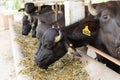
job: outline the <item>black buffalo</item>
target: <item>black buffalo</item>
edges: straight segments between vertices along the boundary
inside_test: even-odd
[[[27,33],[27,34],[25,34],[25,35],[28,35],[29,32],[30,32],[30,30],[28,30],[28,28],[29,26],[27,26],[27,23],[28,23],[28,25],[30,24],[32,30],[32,37],[36,37],[36,28],[38,23],[38,18],[35,17],[37,15],[43,14],[49,11],[52,11],[51,6],[48,5],[44,5],[42,7],[40,7],[40,11],[39,8],[38,8],[39,6],[35,6],[34,3],[29,2],[24,5],[24,8],[19,9],[18,11],[24,11],[24,16],[28,16],[30,18],[25,20],[25,18],[23,16],[24,20],[21,22],[26,23],[26,24],[23,24],[24,28],[22,28],[22,33]],[[27,21],[27,22],[24,21]],[[29,20],[29,23],[28,23]],[[23,35],[24,35],[24,34]]]
[[[120,60],[120,9],[119,11],[120,7],[120,1],[108,1],[110,2],[101,3],[97,5],[95,9],[93,8],[91,2],[88,7],[90,13],[94,16],[99,20],[101,28],[99,30],[98,44],[97,48],[105,52],[115,58],[119,60]],[[109,67],[119,73],[120,73],[120,66],[116,65],[112,62],[106,59],[101,56],[98,55],[98,60],[104,63]]]
[[[25,3],[24,8],[19,9],[18,11],[24,11],[24,16],[28,16],[29,17],[29,23],[28,24],[30,24],[32,30],[32,37],[37,37],[35,36],[36,35],[36,31],[35,30],[36,30],[36,26],[37,26],[38,20],[36,18],[34,18],[34,15],[37,15],[36,11],[38,10],[38,6],[35,6],[34,3],[31,3],[31,2]],[[26,25],[24,26],[24,24],[23,24],[24,28],[22,28],[22,33],[29,33],[30,31],[28,29],[29,26],[27,26]],[[25,21],[22,21],[24,23],[24,22],[26,23]],[[23,17],[24,18],[24,17]],[[25,26],[26,26],[26,27]],[[24,34],[23,35],[24,35]]]
[[[40,41],[39,48],[35,56],[35,60],[39,67],[46,69],[47,69],[49,65],[53,63],[60,58],[65,55],[67,51],[70,52],[76,52],[75,48],[78,47],[85,46],[87,44],[96,45],[95,43],[97,36],[97,31],[99,28],[98,20],[92,19],[84,19],[71,25],[66,27],[63,27],[59,29],[51,28],[46,31],[45,32],[42,37],[42,40]]]
[[[34,5],[35,4],[30,2],[30,3],[27,3],[24,5],[24,8],[19,9],[20,12],[22,10],[24,11],[24,13],[26,16],[30,17],[29,22],[30,22],[32,28],[31,29],[32,29],[32,37],[36,37],[36,27],[37,27],[37,24],[38,24],[38,27],[44,24],[50,26],[50,25],[56,25],[56,24],[55,24],[56,22],[60,24],[57,24],[57,25],[60,25],[61,26],[62,24],[64,24],[64,15],[63,15],[63,11],[65,10],[63,9],[63,5],[61,10],[62,10],[62,13],[58,13],[58,21],[59,21],[59,19],[61,19],[61,21],[60,21],[61,23],[58,22],[57,21],[55,21],[55,11],[54,10],[52,10],[51,6],[48,5],[36,6]],[[23,28],[22,28],[22,31],[26,31],[22,33],[29,33],[29,30],[27,29],[27,26]],[[38,24],[38,21],[40,21],[41,24]],[[40,27],[40,29],[38,28],[37,29],[39,29],[40,30],[42,28]],[[40,7],[38,8],[38,7]],[[36,11],[38,11],[36,12]],[[39,9],[40,8],[40,9]],[[38,10],[39,9],[39,10]],[[62,18],[62,19],[61,19]],[[62,22],[63,22],[63,23]],[[37,30],[38,31],[38,30]],[[38,34],[38,33],[37,33]],[[23,34],[24,35],[24,34]]]

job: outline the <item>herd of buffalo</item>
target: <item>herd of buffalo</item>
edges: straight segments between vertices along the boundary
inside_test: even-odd
[[[29,2],[24,5],[24,8],[19,9],[19,11],[23,11],[24,17],[23,15],[22,26],[22,34],[24,35],[28,35],[32,30],[32,37],[34,37],[38,38],[39,42],[38,49],[35,54],[35,61],[40,68],[46,69],[53,63],[62,57],[68,52],[72,53],[77,51],[76,50],[77,46],[78,47],[87,46],[85,45],[89,44],[102,51],[119,60],[120,60],[120,1],[111,1],[95,4],[91,4],[91,0],[90,3],[86,6],[85,7],[85,18],[68,26],[65,26],[64,11],[64,5],[59,5],[61,8],[61,12],[58,12],[58,17],[56,21],[55,16],[55,11],[51,6],[47,5],[39,6],[35,6],[34,3]],[[120,73],[120,66],[119,66],[105,58],[99,55],[97,55],[96,59],[101,62],[105,64],[110,68],[118,73]],[[78,55],[77,52],[76,55],[80,56],[82,55]],[[86,51],[88,49],[85,47]],[[82,14],[80,13],[79,13],[80,15]]]

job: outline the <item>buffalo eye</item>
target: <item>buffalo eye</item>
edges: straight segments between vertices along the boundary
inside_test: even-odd
[[[49,49],[51,49],[55,47],[56,45],[53,43],[46,43],[48,44],[44,44],[44,48]]]
[[[102,17],[102,21],[106,21],[105,22],[109,20],[110,18],[110,16],[108,15],[103,15]]]
[[[108,16],[104,15],[103,18],[104,19],[108,19]]]

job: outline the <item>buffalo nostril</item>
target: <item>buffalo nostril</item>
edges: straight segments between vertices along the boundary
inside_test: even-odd
[[[24,36],[28,35],[28,33],[22,32],[22,35],[26,35]]]
[[[40,62],[35,60],[35,61],[38,66],[39,67],[43,69],[48,69],[48,66],[41,65],[43,64],[41,63]]]
[[[32,37],[35,38],[36,38],[36,31],[32,31]]]
[[[45,58],[41,60],[39,60],[41,59],[36,56],[38,55],[35,55],[34,59],[35,57],[35,61],[38,66],[39,67],[43,69],[48,69],[48,65],[44,65],[42,61],[43,61],[47,58]]]
[[[38,65],[40,68],[45,69],[47,70],[48,68],[49,67],[43,66]]]
[[[36,35],[32,35],[33,38],[36,38]]]

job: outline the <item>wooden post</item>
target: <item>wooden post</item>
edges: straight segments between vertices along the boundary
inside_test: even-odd
[[[59,20],[58,19],[58,0],[56,0],[55,9],[55,21]]]
[[[0,13],[0,23],[1,21],[0,28],[4,30],[10,29],[9,28],[9,24],[7,23],[9,23],[8,19],[11,18],[13,21],[14,19],[14,18],[13,14],[8,14]]]
[[[85,10],[84,1],[82,0],[78,1],[66,1],[64,2],[65,12],[65,25],[67,26],[76,22],[84,18],[85,16]]]

